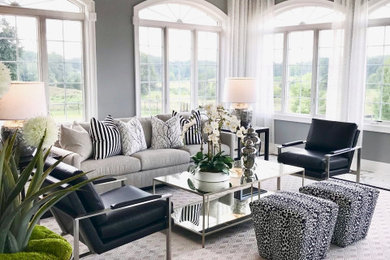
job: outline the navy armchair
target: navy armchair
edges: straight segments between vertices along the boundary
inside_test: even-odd
[[[317,119],[312,119],[310,129],[306,140],[302,140],[285,143],[278,147],[278,162],[305,168],[305,176],[309,176],[316,179],[326,179],[332,176],[350,172],[351,163],[353,159],[354,151],[357,151],[357,164],[356,181],[360,182],[360,171],[361,147],[356,146],[360,131],[355,123],[351,123],[334,121]],[[297,145],[306,145],[302,148],[296,149],[292,151],[284,151],[285,148]]]
[[[171,194],[159,195],[154,195],[132,186],[123,186],[101,194],[97,193],[93,184],[89,183],[77,191],[69,194],[52,207],[51,211],[56,220],[61,228],[62,232],[66,234],[72,234],[74,238],[74,248],[73,259],[78,259],[89,254],[94,253],[100,254],[151,234],[159,231],[166,230],[166,258],[171,259],[170,239],[171,229],[171,212],[172,206],[170,200]],[[82,172],[77,169],[64,163],[60,163],[45,180],[46,184],[58,182],[73,175]],[[89,248],[90,252],[79,256],[79,240]],[[49,157],[44,166],[49,168],[56,160]],[[83,177],[73,182],[62,186],[63,188],[84,180],[88,177]]]

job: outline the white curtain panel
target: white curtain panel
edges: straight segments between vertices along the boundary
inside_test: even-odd
[[[334,21],[333,26],[334,44],[332,57],[330,58],[327,97],[326,119],[339,120],[358,123],[360,129],[362,129],[364,118],[365,84],[366,78],[366,35],[368,19],[368,0],[334,0],[335,11],[345,14],[345,19],[341,21]]]
[[[233,77],[253,77],[256,79],[257,101],[254,107],[254,120],[253,124],[256,126],[265,126],[270,128],[270,142],[274,144],[274,121],[273,116],[274,112],[273,95],[273,61],[272,10],[275,4],[275,0],[230,0],[228,6],[229,28],[228,42],[229,54],[229,63],[228,76]]]

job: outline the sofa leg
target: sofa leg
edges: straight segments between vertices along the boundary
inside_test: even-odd
[[[167,198],[168,206],[168,226],[166,232],[166,259],[169,260],[171,259],[171,220],[172,222],[171,215],[171,202],[170,197]]]
[[[79,260],[79,221],[78,219],[74,219],[73,224],[73,232],[74,242],[73,255],[73,259],[75,260]]]

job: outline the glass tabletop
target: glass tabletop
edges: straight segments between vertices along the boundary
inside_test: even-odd
[[[259,182],[284,176],[304,172],[303,168],[292,166],[264,160],[258,158],[256,161],[255,171],[257,176],[257,180],[247,183],[242,183],[241,181],[242,169],[232,169],[230,173],[230,178],[228,181],[215,183],[208,183],[200,182],[194,178],[194,176],[190,173],[185,171],[180,173],[154,178],[154,181],[178,188],[200,195],[209,195],[227,192],[232,192],[255,186]],[[213,192],[202,192],[200,185],[213,185]]]

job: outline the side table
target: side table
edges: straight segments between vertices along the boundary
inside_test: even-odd
[[[264,144],[264,154],[259,153],[261,152],[259,148],[258,155],[258,156],[262,156],[264,155],[264,159],[267,160],[269,160],[269,128],[267,127],[253,127],[258,135],[259,139],[262,133],[265,137]],[[238,159],[241,159],[241,149],[242,145],[241,142],[241,138],[238,138]]]

